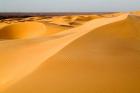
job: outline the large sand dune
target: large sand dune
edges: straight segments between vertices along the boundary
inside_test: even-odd
[[[112,14],[113,16],[108,15],[96,16],[81,16],[61,17],[56,21],[57,17],[50,19],[46,22],[38,21],[46,24],[46,32],[41,36],[34,38],[21,38],[5,39],[0,41],[0,93],[139,93],[140,91],[140,41],[140,17],[138,16],[127,13],[120,13],[116,14]],[[22,32],[29,33],[25,28],[24,30],[24,24],[23,26]],[[0,33],[3,29],[4,28],[9,26],[5,25],[1,27]],[[29,28],[32,30],[33,28]],[[12,33],[8,33],[9,35]]]

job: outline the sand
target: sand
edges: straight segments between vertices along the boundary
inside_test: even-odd
[[[46,33],[47,30],[45,24],[37,22],[19,22],[21,23],[17,23],[6,26],[1,28],[0,33],[0,39],[23,39],[36,38],[42,36]]]
[[[11,34],[11,27],[15,29],[22,29],[22,33],[33,33],[29,35],[27,39],[21,35],[17,38],[11,38],[5,39],[0,41],[0,93],[139,93],[140,91],[140,54],[140,17],[131,13],[114,13],[116,14],[96,15],[63,16],[50,18],[44,22],[44,19],[32,20],[29,27],[30,31],[27,31],[24,27],[27,21],[22,23],[22,26],[18,26],[21,22],[8,22],[11,24],[1,23],[6,25],[1,26],[0,33],[5,28],[9,29],[7,34],[12,35],[18,34],[18,30]],[[44,25],[39,26],[35,26],[42,30],[36,30],[37,34],[38,33],[43,30],[43,34],[38,34],[36,38],[32,38],[35,29],[34,26],[34,22]],[[46,25],[46,30],[42,29]]]

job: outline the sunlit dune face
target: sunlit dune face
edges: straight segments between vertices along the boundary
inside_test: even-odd
[[[0,29],[1,29],[9,24],[5,23],[0,23]]]
[[[0,30],[0,39],[19,39],[34,38],[39,37],[46,33],[46,27],[43,23],[35,22],[22,22],[20,23],[12,24],[4,27],[1,29]]]
[[[140,73],[140,35],[140,21],[139,17],[134,15],[125,14],[114,13],[116,14],[97,15],[93,15],[89,16],[88,15],[66,16],[55,17],[45,20],[40,17],[29,18],[26,20],[21,18],[20,20],[15,19],[7,20],[6,24],[0,25],[0,39],[12,39],[10,40],[0,41],[0,93],[140,93]],[[17,23],[13,23],[13,20],[17,21]],[[37,38],[35,39],[28,39],[30,38]],[[6,21],[2,21],[3,23]]]

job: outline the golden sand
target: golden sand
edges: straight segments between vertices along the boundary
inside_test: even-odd
[[[9,24],[4,23],[0,23],[0,29],[1,29]]]
[[[35,38],[41,36],[47,32],[46,26],[42,23],[36,22],[21,22],[23,23],[18,23],[9,25],[4,27],[0,29],[0,39],[20,39],[31,38]]]
[[[13,23],[7,25],[1,26],[0,33],[6,32],[7,37],[12,37],[12,38],[0,41],[0,93],[139,93],[140,91],[140,26],[140,17],[132,14],[126,13],[115,13],[117,14],[100,15],[93,16],[89,15],[85,16],[82,15],[78,16],[69,16],[55,17],[51,18],[46,21],[38,20],[34,25],[34,22]],[[2,30],[6,28],[8,30]],[[28,24],[28,27],[25,26]],[[35,35],[35,37],[31,36]],[[21,39],[24,37],[25,39]]]

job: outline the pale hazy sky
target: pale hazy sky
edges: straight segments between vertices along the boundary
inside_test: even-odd
[[[115,11],[125,11],[136,10],[140,10],[140,0],[0,0],[0,12],[66,12],[64,11],[69,12],[98,12]]]

